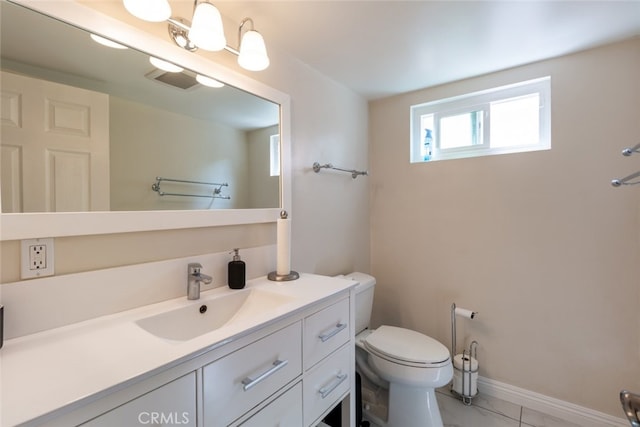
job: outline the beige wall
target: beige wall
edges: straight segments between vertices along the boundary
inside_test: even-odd
[[[458,322],[458,349],[471,338],[479,340],[480,375],[621,417],[618,393],[623,388],[640,389],[640,189],[636,187],[612,188],[610,180],[640,170],[640,156],[625,158],[619,154],[624,147],[637,144],[640,133],[640,38],[524,67],[372,102],[370,106],[371,206],[371,245],[372,271],[378,280],[374,310],[374,324],[389,323],[417,329],[450,346],[450,303],[480,311],[477,321]],[[552,125],[552,150],[545,151],[409,165],[409,105],[547,75],[551,75]]]
[[[249,202],[249,149],[247,132],[215,122],[201,120],[112,96],[110,100],[110,167],[115,173],[111,173],[111,210],[125,211],[146,210],[240,208],[254,207]],[[158,176],[177,179],[221,183],[228,183],[229,187],[222,187],[221,196],[230,196],[231,199],[217,199],[172,196],[160,196],[150,188]],[[211,194],[214,187],[194,184],[179,184],[164,181],[160,188],[166,193]],[[271,200],[278,201],[277,193]]]
[[[294,183],[293,187],[292,230],[292,267],[298,271],[324,274],[345,273],[351,270],[369,271],[369,234],[367,181],[360,179],[354,183],[348,174],[337,176],[316,176],[311,170],[312,161],[332,162],[351,167],[367,167],[367,104],[364,99],[313,70],[269,44],[271,66],[266,70],[258,73],[241,70],[236,63],[236,57],[226,52],[214,53],[197,53],[262,82],[290,95],[292,123],[291,130]],[[243,227],[218,227],[160,232],[136,233],[56,239],[56,272],[60,274],[226,250],[275,243],[275,223]],[[164,43],[168,42],[165,25],[142,22],[126,14],[120,0],[100,2],[84,2],[89,6],[148,31]],[[0,243],[0,282],[4,283],[19,280],[19,241],[9,241]],[[192,6],[186,2],[177,2],[176,14],[186,16],[178,10],[181,6],[188,11]],[[235,23],[226,27],[234,28]]]

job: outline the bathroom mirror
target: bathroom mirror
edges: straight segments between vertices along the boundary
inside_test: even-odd
[[[3,76],[2,81],[2,227],[0,240],[34,237],[106,233],[275,221],[279,211],[289,205],[288,96],[247,77],[223,68],[199,55],[185,51],[170,43],[74,2],[2,1],[1,49]],[[46,142],[34,152],[15,141],[21,137],[26,140],[41,139],[30,134],[19,136],[28,120],[15,114],[17,103],[26,103],[31,95],[21,93],[21,87],[30,87],[54,96],[45,95],[42,126],[52,138],[51,146]],[[151,55],[184,67],[183,73],[168,73],[149,63]],[[106,47],[95,42],[89,36],[92,32],[129,47],[123,50]],[[74,140],[101,134],[89,153],[83,152]],[[196,81],[197,74],[224,82],[223,88],[211,88]],[[34,173],[24,174],[29,167]]]

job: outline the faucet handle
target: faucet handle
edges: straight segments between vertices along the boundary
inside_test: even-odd
[[[193,275],[198,275],[200,274],[200,270],[202,267],[203,266],[199,263],[189,263],[188,266],[188,273],[190,276]]]

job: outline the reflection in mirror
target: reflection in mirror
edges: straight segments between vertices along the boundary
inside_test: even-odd
[[[87,32],[17,5],[1,1],[0,6],[2,89],[1,181],[2,212],[52,212],[275,208],[280,207],[278,153],[279,145],[274,143],[280,133],[280,108],[277,104],[228,85],[216,88],[190,70],[174,73],[163,71],[149,62],[149,55],[136,50],[107,47],[92,40]],[[155,192],[158,177],[164,178]]]

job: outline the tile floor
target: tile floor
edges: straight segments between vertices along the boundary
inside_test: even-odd
[[[445,389],[440,389],[437,395],[442,418],[445,427],[581,427],[576,424],[562,420],[504,401],[480,395],[474,397],[472,406],[466,406],[459,400],[453,396]],[[372,424],[372,427],[378,427]]]

